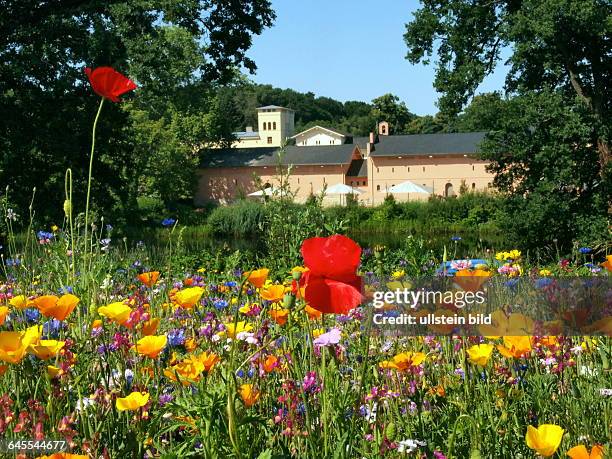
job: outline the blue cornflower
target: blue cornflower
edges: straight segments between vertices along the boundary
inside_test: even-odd
[[[225,309],[228,306],[229,302],[223,299],[218,299],[213,302],[214,307],[219,310]]]
[[[73,287],[69,286],[63,286],[58,289],[58,293],[61,295],[66,294],[72,294],[73,292]]]
[[[450,238],[451,241],[456,242],[461,241],[462,239],[462,237],[458,236],[455,235]]]
[[[31,322],[37,322],[40,317],[40,313],[38,309],[34,308],[29,308],[25,310],[26,321]]]
[[[54,234],[50,232],[42,231],[42,230],[37,232],[37,236],[39,240],[49,240],[54,238]]]
[[[237,283],[234,281],[228,281],[224,284],[228,287],[236,287]]]
[[[186,338],[185,337],[185,331],[182,329],[174,329],[169,332],[167,336],[168,340],[168,344],[171,346],[179,346],[184,344]]]
[[[167,227],[173,226],[176,222],[176,220],[172,218],[166,218],[161,222],[162,226]]]
[[[62,322],[56,319],[51,319],[43,324],[43,334],[45,337],[45,339],[56,339],[59,335],[59,331],[62,327]]]
[[[581,254],[588,254],[592,252],[592,249],[588,247],[582,247],[578,249]]]

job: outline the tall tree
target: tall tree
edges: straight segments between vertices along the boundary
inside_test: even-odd
[[[400,101],[398,96],[391,94],[386,94],[372,100],[373,108],[372,114],[378,122],[385,121],[389,122],[391,134],[404,134],[408,125],[416,116],[410,112],[403,101]]]
[[[485,77],[493,72],[502,55],[502,49],[512,50],[509,59],[511,69],[506,80],[506,90],[513,92],[537,91],[561,89],[567,97],[577,97],[589,110],[598,126],[597,141],[602,174],[607,167],[610,159],[609,147],[612,69],[611,22],[612,5],[609,0],[478,0],[467,2],[463,0],[421,0],[422,5],[408,25],[404,38],[409,48],[407,58],[411,63],[426,62],[436,53],[438,61],[434,86],[442,95],[439,104],[443,112],[458,114]]]
[[[134,201],[142,157],[135,157],[134,152],[144,153],[146,142],[138,147],[135,142],[147,140],[145,135],[135,135],[133,128],[141,133],[150,122],[173,129],[170,140],[188,144],[195,132],[211,135],[209,128],[220,123],[202,116],[210,111],[197,106],[212,97],[208,94],[216,85],[234,79],[238,66],[254,72],[255,64],[246,54],[252,43],[252,36],[272,24],[274,16],[269,0],[238,0],[230,2],[219,0],[68,0],[63,2],[32,0],[6,0],[1,2],[0,25],[0,180],[12,187],[14,200],[26,208],[32,187],[37,187],[37,208],[62,210],[64,170],[69,166],[74,170],[76,199],[82,196],[92,121],[98,99],[89,90],[83,70],[84,66],[111,65],[137,81],[139,87],[129,104],[106,104],[98,133],[95,169],[96,179],[93,189],[96,206],[108,209],[118,203],[124,208]],[[169,152],[155,148],[147,154],[167,160]],[[148,138],[149,146],[158,146],[153,136]],[[187,115],[186,121],[178,122],[177,114]],[[139,127],[133,123],[145,123]]]

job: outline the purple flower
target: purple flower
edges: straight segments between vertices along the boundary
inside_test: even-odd
[[[158,401],[160,406],[163,406],[173,400],[173,396],[170,394],[163,394],[159,396]]]
[[[171,346],[179,346],[184,344],[186,338],[185,337],[185,331],[182,329],[174,329],[169,332],[167,336],[168,340],[168,344]]]
[[[339,343],[341,337],[341,333],[340,329],[336,328],[332,328],[329,332],[322,334],[313,341],[313,345],[324,346],[334,345]]]

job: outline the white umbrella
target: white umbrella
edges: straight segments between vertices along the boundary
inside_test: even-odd
[[[406,181],[399,184],[395,185],[391,187],[386,191],[393,194],[408,193],[419,193],[430,194],[430,192],[425,188],[410,181]]]
[[[363,193],[363,191],[341,183],[337,184],[332,186],[326,189],[325,192],[327,194],[337,194],[342,195],[355,194],[359,194]]]
[[[249,196],[253,196],[257,197],[266,196],[272,196],[277,190],[273,187],[267,187],[262,190],[258,190],[247,195]]]

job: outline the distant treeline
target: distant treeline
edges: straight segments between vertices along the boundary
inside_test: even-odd
[[[394,94],[384,94],[370,102],[356,101],[342,102],[329,97],[317,96],[311,92],[302,93],[291,89],[282,89],[271,86],[242,81],[238,84],[220,89],[218,97],[222,100],[222,104],[228,111],[234,131],[242,131],[248,126],[257,127],[257,106],[278,105],[295,109],[295,127],[297,132],[316,125],[332,128],[345,133],[363,136],[375,130],[378,121],[389,121],[392,134],[412,134],[446,132],[460,132],[496,129],[498,120],[497,110],[504,101],[500,93],[489,93],[476,96],[464,112],[457,117],[451,118],[445,117],[440,114],[420,116],[415,114]]]

